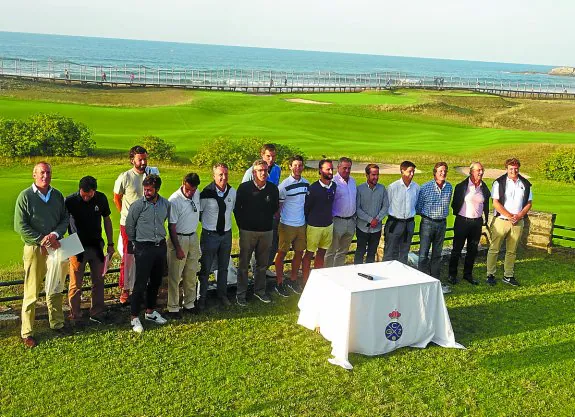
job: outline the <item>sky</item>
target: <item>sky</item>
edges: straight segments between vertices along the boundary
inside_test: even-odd
[[[575,0],[536,1],[532,0],[410,0],[406,2],[382,0],[294,0],[288,2],[269,0],[164,0],[160,1],[138,0],[59,0],[52,2],[41,0],[3,1],[0,17],[0,31],[24,32],[180,42],[375,54],[566,66],[575,66],[575,59],[571,52],[575,43],[575,31],[571,30],[575,13]]]

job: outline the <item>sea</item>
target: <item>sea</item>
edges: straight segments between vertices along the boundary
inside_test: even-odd
[[[535,83],[550,84],[563,82],[564,78],[547,75],[552,67],[541,65],[410,57],[281,49],[140,40],[6,32],[0,32],[0,59],[5,67],[14,60],[47,62],[106,67],[143,66],[149,68],[211,70],[254,70],[299,73],[328,72],[343,74],[362,74],[385,73],[400,74],[406,78],[429,77],[457,77],[475,80],[500,81],[504,83]]]

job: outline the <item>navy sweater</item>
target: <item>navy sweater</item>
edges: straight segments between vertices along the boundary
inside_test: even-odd
[[[318,180],[309,186],[305,201],[304,211],[306,219],[306,223],[311,226],[318,227],[326,227],[332,224],[333,220],[332,211],[335,195],[336,185],[333,181],[328,189],[322,186]]]

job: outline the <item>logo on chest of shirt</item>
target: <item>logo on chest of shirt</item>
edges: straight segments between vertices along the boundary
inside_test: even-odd
[[[269,203],[271,200],[270,196],[268,195],[266,195],[265,199],[266,203]]]
[[[94,208],[94,210],[96,213],[100,211],[100,209],[98,205],[95,205]]]

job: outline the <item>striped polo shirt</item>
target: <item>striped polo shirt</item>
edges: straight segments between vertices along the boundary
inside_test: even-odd
[[[307,193],[309,185],[309,182],[303,177],[298,181],[291,175],[284,180],[283,180],[279,186],[279,200],[281,205],[280,218],[280,222],[285,225],[296,227],[305,225],[305,218],[304,211],[305,197]]]

